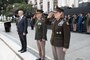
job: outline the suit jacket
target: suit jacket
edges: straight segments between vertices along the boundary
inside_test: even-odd
[[[51,45],[58,47],[60,47],[69,48],[70,38],[70,32],[69,25],[67,25],[67,23],[63,20],[56,21],[56,19],[52,24],[52,32],[51,41]]]
[[[47,40],[47,35],[46,37],[47,33],[47,25],[46,25],[44,20],[37,20],[36,24],[35,25],[36,30],[35,28],[36,32],[35,30],[35,40],[39,40],[43,39]]]
[[[25,16],[23,16],[22,19],[17,21],[16,26],[17,24],[17,29],[18,33],[23,34],[21,33],[26,33],[27,35],[27,27],[28,25],[27,20]]]

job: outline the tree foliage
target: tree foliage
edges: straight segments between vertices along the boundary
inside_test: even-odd
[[[18,3],[22,3],[26,1],[22,0],[8,0],[9,4]]]
[[[6,9],[5,15],[10,16],[14,14],[17,14],[18,9],[23,9],[24,10],[26,15],[30,14],[28,13],[33,13],[36,9],[37,8],[33,8],[31,4],[19,3],[15,3],[13,4],[9,4]]]

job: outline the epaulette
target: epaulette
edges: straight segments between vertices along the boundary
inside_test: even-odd
[[[63,20],[59,22],[58,25],[58,26],[62,26],[63,25],[65,21]]]

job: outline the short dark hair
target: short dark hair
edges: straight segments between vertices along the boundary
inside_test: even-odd
[[[62,8],[58,7],[56,7],[55,11],[61,12],[65,12],[64,11]]]

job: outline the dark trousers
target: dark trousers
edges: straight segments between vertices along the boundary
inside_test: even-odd
[[[22,47],[21,49],[23,50],[27,50],[27,44],[26,35],[20,34],[19,35],[19,36]]]
[[[34,30],[34,25],[31,25],[31,30]]]
[[[78,23],[78,30],[79,32],[83,32],[83,24],[82,23]]]

